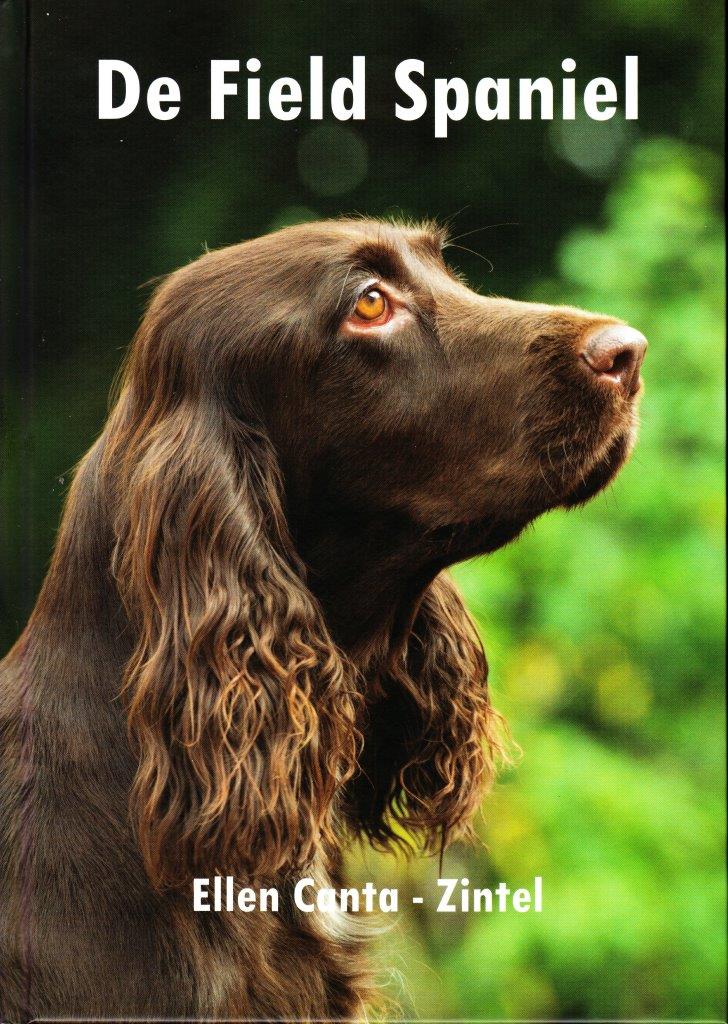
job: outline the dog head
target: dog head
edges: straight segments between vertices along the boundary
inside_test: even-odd
[[[500,546],[547,509],[584,502],[613,479],[634,444],[644,337],[612,317],[479,295],[468,288],[443,260],[444,237],[433,229],[347,220],[298,226],[206,255],[169,277],[155,295],[132,347],[121,396],[107,428],[103,462],[115,508],[114,572],[139,640],[126,672],[130,727],[141,758],[132,803],[147,870],[162,884],[204,863],[269,875],[309,860],[321,843],[336,844],[336,802],[354,826],[384,844],[392,839],[394,817],[423,834],[427,845],[458,831],[475,807],[498,745],[481,645],[453,586],[438,572],[453,561]]]

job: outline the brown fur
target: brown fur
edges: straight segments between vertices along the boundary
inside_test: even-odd
[[[156,292],[132,347],[119,397],[101,437],[82,462],[70,492],[52,564],[31,621],[0,669],[0,892],[0,1016],[14,1022],[38,1016],[197,1018],[360,1018],[368,995],[367,968],[357,941],[320,916],[297,913],[287,892],[303,873],[336,885],[343,838],[358,834],[385,848],[407,840],[435,852],[463,833],[491,778],[499,748],[498,717],[489,704],[486,663],[477,633],[445,569],[452,562],[502,546],[545,510],[583,501],[609,482],[631,450],[636,402],[600,386],[578,356],[587,333],[611,317],[475,295],[445,268],[437,231],[361,220],[304,225],[212,253],[173,274]],[[280,914],[193,913],[190,879],[217,873],[277,886],[284,897]],[[348,327],[358,291],[373,278],[394,297],[401,316],[387,333]]]

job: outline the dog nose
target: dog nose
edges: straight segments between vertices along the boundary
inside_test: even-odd
[[[626,325],[611,325],[600,329],[588,339],[582,357],[594,373],[603,379],[612,381],[629,397],[633,396],[639,388],[640,370],[647,346],[646,338],[638,331]]]

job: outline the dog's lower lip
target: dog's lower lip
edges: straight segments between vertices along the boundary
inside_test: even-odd
[[[605,487],[617,474],[629,452],[628,434],[620,433],[614,436],[607,451],[601,460],[593,466],[586,476],[566,497],[564,503],[567,507],[574,504],[580,504],[589,499]]]

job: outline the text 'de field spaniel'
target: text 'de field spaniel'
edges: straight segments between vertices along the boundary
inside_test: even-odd
[[[466,832],[498,756],[498,717],[489,704],[486,661],[476,632],[444,568],[459,560],[500,547],[546,510],[585,502],[611,481],[633,448],[645,339],[610,316],[477,295],[446,267],[439,231],[357,219],[301,225],[208,254],[170,276],[156,291],[131,348],[118,400],[98,441],[81,463],[70,491],[52,563],[30,623],[0,669],[0,1018],[13,1022],[42,1016],[271,1019],[359,1018],[372,992],[366,962],[351,921],[298,911],[286,894],[304,873],[325,886],[341,884],[341,840],[357,834],[384,848],[406,833],[430,852]],[[278,913],[194,913],[191,879],[218,874],[279,888],[283,905]]]

